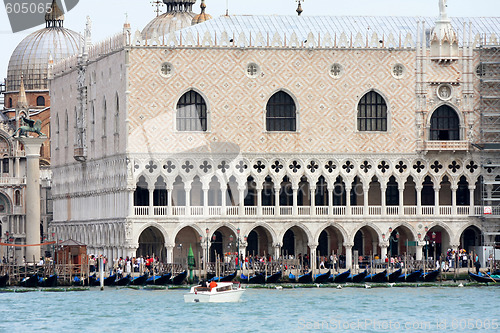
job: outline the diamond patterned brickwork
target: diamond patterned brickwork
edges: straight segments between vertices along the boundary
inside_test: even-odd
[[[152,152],[180,152],[191,149],[200,150],[207,142],[228,141],[238,144],[244,152],[379,152],[414,151],[416,138],[414,122],[415,101],[414,94],[415,84],[414,71],[410,70],[402,79],[396,79],[391,74],[392,65],[399,62],[409,69],[415,68],[415,54],[410,51],[386,52],[367,50],[334,50],[253,49],[245,50],[197,48],[172,49],[139,48],[131,50],[129,79],[130,85],[129,113],[130,127],[129,147],[131,152],[142,152],[146,148]],[[189,89],[196,89],[206,100],[210,112],[208,133],[176,133],[175,128],[175,107],[178,99]],[[272,94],[281,89],[290,93],[297,102],[298,118],[298,133],[266,133],[265,128],[265,106]],[[387,133],[358,133],[356,129],[357,104],[360,98],[373,88],[385,98],[389,107],[389,124]],[[249,62],[256,62],[263,73],[256,79],[250,78],[244,73]],[[331,78],[328,71],[332,63],[341,63],[345,72],[339,80]],[[175,69],[171,78],[165,78],[160,75],[161,62],[171,62]]]

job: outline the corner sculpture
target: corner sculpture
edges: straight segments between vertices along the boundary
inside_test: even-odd
[[[12,136],[13,137],[15,137],[17,133],[20,133],[18,137],[25,136],[30,132],[35,133],[37,133],[39,137],[45,135],[41,132],[41,128],[42,124],[41,120],[32,120],[25,117],[21,118],[26,125],[25,126],[21,126],[16,130]]]

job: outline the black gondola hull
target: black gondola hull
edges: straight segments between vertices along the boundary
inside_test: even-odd
[[[185,271],[181,273],[172,278],[171,277],[172,284],[177,285],[181,285],[183,283],[187,276],[187,271]]]
[[[332,280],[333,283],[341,284],[346,282],[350,275],[350,270],[348,270],[335,276]]]
[[[326,273],[324,273],[317,276],[316,277],[314,280],[315,283],[326,283],[328,280],[331,274],[330,270]]]
[[[401,276],[402,272],[402,270],[401,268],[396,271],[388,275],[388,281],[389,283],[393,283],[397,281],[397,279]]]
[[[0,288],[4,288],[6,287],[9,280],[9,276],[10,275],[6,274],[2,276],[0,276]]]
[[[434,282],[437,278],[440,272],[440,270],[439,269],[421,275],[420,278],[422,281],[427,282]]]
[[[412,283],[417,282],[422,273],[420,270],[418,270],[406,275],[402,275],[396,280],[399,282],[408,282]]]
[[[356,283],[361,283],[367,275],[367,271],[366,270],[356,275],[352,276],[351,281],[351,282]]]
[[[148,276],[146,273],[145,275],[139,276],[132,279],[130,284],[136,286],[141,286],[145,284],[148,277]]]
[[[282,276],[282,272],[280,271],[278,272],[273,274],[269,276],[267,276],[266,281],[266,283],[278,283],[280,280]]]
[[[308,273],[300,276],[297,278],[297,282],[300,283],[312,283],[313,279],[312,278],[312,271]]]

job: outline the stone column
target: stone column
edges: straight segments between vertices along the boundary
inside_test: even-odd
[[[221,186],[221,206],[222,216],[228,215],[226,214],[227,198],[227,185],[225,186]]]
[[[422,207],[421,194],[423,187],[422,185],[416,185],[415,187],[417,198],[417,216],[423,215],[422,214]]]
[[[365,216],[369,215],[368,207],[369,197],[368,199],[369,186],[367,183],[366,187],[363,183],[363,207],[363,215]]]
[[[454,184],[451,186],[451,190],[452,198],[451,197],[452,205],[452,215],[455,216],[457,215],[457,208],[456,195],[458,187],[458,185]]]
[[[350,269],[352,266],[352,250],[353,244],[344,244],[344,245],[346,252],[346,257],[345,255],[346,261],[346,269]]]
[[[40,237],[41,237],[40,230],[41,213],[40,210],[40,169],[39,164],[40,150],[41,144],[48,138],[44,137],[32,138],[34,137],[21,137],[17,139],[24,145],[27,163],[26,186],[26,198],[25,202],[26,210],[26,244],[41,244]],[[41,251],[40,246],[30,246],[26,248],[26,258],[27,262],[36,262],[40,259]]]
[[[281,248],[281,247],[279,243],[275,243],[274,245],[273,243],[274,253],[274,259],[277,260],[278,260],[281,254],[280,252]]]
[[[281,187],[280,184],[277,184],[274,189],[275,203],[275,216],[279,216],[280,214],[280,203],[279,196]]]
[[[387,256],[388,244],[380,244],[381,250],[381,254],[380,259],[381,257],[381,263],[385,263],[385,260]]]
[[[184,187],[185,193],[185,206],[186,212],[185,210],[185,215],[190,216],[191,214],[191,203],[190,196],[191,188],[191,183],[187,184],[186,182]]]
[[[351,195],[352,183],[346,183],[345,189],[346,193],[346,208],[345,215],[347,216],[351,216]],[[352,254],[351,253],[351,258],[352,258]],[[351,264],[352,262],[352,260],[351,259]]]
[[[152,186],[148,186],[149,198],[149,216],[154,216],[154,193],[155,187],[153,184]]]
[[[166,246],[167,259],[167,263],[172,264],[174,263],[173,258],[173,251],[175,246],[173,245],[166,245],[165,248]]]
[[[258,186],[256,187],[257,195],[257,214],[258,216],[262,216],[262,186]]]
[[[376,241],[372,241],[372,253],[374,257],[377,254],[378,242]]]
[[[134,198],[134,190],[130,189],[128,189],[128,199],[129,203],[128,210],[128,216],[133,216],[135,215]]]
[[[292,188],[292,199],[293,203],[292,214],[293,216],[297,216],[298,214],[298,200],[297,195],[298,191],[298,187],[293,186],[295,187]]]
[[[416,247],[416,257],[415,255],[416,260],[422,260],[423,256],[423,245],[426,242],[418,241]]]
[[[433,187],[434,189],[435,196],[434,205],[434,215],[440,215],[440,210],[439,195],[440,185],[438,184]]]
[[[167,214],[168,216],[172,216],[172,204],[173,186],[171,185],[167,185],[166,192],[167,190]]]
[[[316,187],[311,187],[310,190],[310,214],[311,216],[315,216],[316,214],[316,202],[315,197]]]
[[[208,193],[209,189],[207,184],[207,186],[204,185],[202,189],[203,193],[203,214],[204,216],[208,216],[209,215],[208,200]]]
[[[311,274],[315,275],[316,273],[317,267],[316,263],[317,259],[316,249],[317,251],[317,244],[309,244],[310,254],[310,267],[313,273]]]
[[[402,216],[403,214],[404,216],[404,183],[402,186],[398,186],[399,196],[399,210],[398,215]]]
[[[381,183],[381,215],[383,216],[387,215],[386,204],[386,197],[387,183],[383,182],[385,183]]]
[[[245,196],[245,191],[246,187],[244,186],[242,187],[238,187],[239,195],[239,214],[240,216],[244,216],[245,214],[244,202]]]
[[[333,204],[334,188],[328,188],[328,215],[332,216],[333,214]]]
[[[475,208],[474,195],[474,191],[476,187],[475,185],[469,185],[468,190],[469,188],[469,193],[470,201],[469,205],[470,205],[469,211],[469,215],[475,215]]]

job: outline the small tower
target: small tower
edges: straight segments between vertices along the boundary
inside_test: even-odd
[[[298,16],[302,16],[301,15],[303,11],[302,7],[301,6],[301,2],[305,1],[303,0],[295,0],[298,2],[298,6],[296,10],[296,11],[298,14]]]
[[[195,25],[206,21],[212,19],[212,16],[206,13],[205,14],[206,7],[205,0],[202,0],[200,5],[201,11],[201,13],[195,16],[192,21],[192,25]]]
[[[431,53],[431,59],[440,62],[448,62],[458,59],[458,41],[456,33],[451,24],[451,20],[447,17],[446,6],[447,0],[439,0],[440,17],[436,22],[434,29],[432,30],[430,47]]]
[[[29,106],[26,95],[24,83],[24,75],[22,74],[21,76],[19,93],[15,111],[15,115],[16,127],[20,125],[19,122],[22,113],[26,118],[29,118]]]

